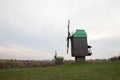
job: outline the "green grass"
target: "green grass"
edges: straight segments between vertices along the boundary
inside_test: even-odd
[[[15,69],[1,70],[0,73],[0,80],[120,80],[120,62],[83,62],[85,63],[80,62],[82,63],[78,63],[66,64],[57,66],[41,68],[37,68],[23,69]]]

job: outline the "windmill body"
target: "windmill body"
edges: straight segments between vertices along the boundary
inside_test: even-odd
[[[71,36],[69,29],[70,22],[68,19],[68,31],[67,44],[67,52],[68,54],[69,46],[69,39],[71,42],[71,53],[74,58],[75,56],[75,60],[78,61],[84,61],[85,60],[85,56],[90,56],[92,54],[91,50],[91,46],[88,45],[87,40],[87,32],[86,34],[85,30],[81,29],[77,29],[76,32],[74,32]]]
[[[75,33],[71,35],[73,36],[70,37],[71,43],[71,52],[73,57],[75,57],[75,60],[78,61],[84,61],[85,60],[85,56],[89,56],[93,53],[91,53],[91,49],[90,48],[92,47],[87,44],[87,35],[85,31],[86,30],[83,30],[77,29]]]

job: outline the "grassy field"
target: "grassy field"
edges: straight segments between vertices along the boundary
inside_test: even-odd
[[[0,73],[0,80],[120,80],[120,62],[86,62],[82,63],[74,63],[61,65],[49,67],[39,68],[22,69],[15,69],[1,70]]]

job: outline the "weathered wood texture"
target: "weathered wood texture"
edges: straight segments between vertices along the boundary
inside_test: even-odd
[[[87,38],[72,38],[71,41],[71,48],[72,56],[87,56],[88,54],[88,49]]]

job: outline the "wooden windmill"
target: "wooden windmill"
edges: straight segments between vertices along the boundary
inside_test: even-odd
[[[86,34],[85,30],[81,29],[77,29],[76,32],[75,32],[72,34],[70,34],[69,28],[70,22],[68,19],[68,30],[67,43],[67,52],[68,54],[69,46],[69,39],[71,42],[71,54],[74,58],[75,56],[75,61],[84,61],[85,60],[85,56],[89,56],[93,53],[91,51],[91,47],[92,46],[88,45],[87,40],[87,32]]]

